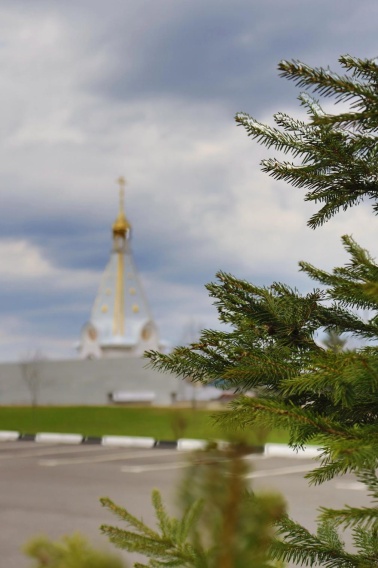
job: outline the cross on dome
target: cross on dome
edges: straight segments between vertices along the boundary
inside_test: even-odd
[[[117,180],[117,182],[119,185],[120,190],[119,193],[120,206],[120,210],[123,210],[124,208],[124,203],[125,191],[126,181],[124,177],[122,176],[120,176]]]

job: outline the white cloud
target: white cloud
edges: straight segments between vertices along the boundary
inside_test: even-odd
[[[24,240],[0,240],[0,283],[6,284],[16,287],[29,287],[35,285],[41,285],[48,286],[50,293],[53,288],[57,289],[64,289],[68,292],[74,289],[82,289],[87,286],[93,288],[93,282],[99,278],[99,274],[95,271],[83,270],[74,270],[61,268],[55,265],[44,257],[40,248],[23,239]]]
[[[48,262],[42,256],[40,250],[32,246],[25,240],[11,240],[7,241],[0,241],[0,279],[9,281],[28,278],[29,279],[42,278],[51,275],[52,269]]]
[[[13,361],[22,361],[26,357],[38,352],[45,356],[58,359],[63,358],[67,358],[67,355],[75,356],[73,341],[59,337],[53,337],[50,335],[38,333],[35,326],[28,325],[23,317],[11,316],[7,317],[3,317],[0,326],[0,360]]]

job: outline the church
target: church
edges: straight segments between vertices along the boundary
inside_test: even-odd
[[[161,351],[163,347],[159,340],[157,325],[154,320],[132,255],[131,244],[132,227],[126,216],[124,207],[125,189],[125,179],[121,176],[118,180],[119,186],[119,213],[112,226],[112,248],[109,261],[102,276],[99,288],[88,323],[83,326],[79,347],[79,356],[84,359],[89,358],[141,357],[146,350],[156,350]]]
[[[122,176],[118,179],[119,189],[119,210],[111,229],[112,245],[110,258],[100,281],[99,288],[87,323],[83,326],[77,347],[78,357],[70,360],[35,360],[0,364],[0,404],[74,405],[135,404],[145,404],[168,405],[180,398],[181,380],[170,374],[164,374],[149,368],[143,354],[145,350],[163,350],[163,345],[159,338],[158,329],[149,306],[138,271],[135,265],[131,248],[132,227],[125,213],[125,180]]]
[[[119,210],[111,229],[112,246],[109,260],[102,275],[89,318],[82,328],[79,341],[76,346],[78,355],[75,359],[55,361],[51,360],[34,360],[0,364],[0,405],[87,405],[132,404],[170,405],[177,402],[218,400],[223,393],[214,387],[201,387],[168,373],[162,373],[150,368],[143,354],[146,350],[166,351],[165,345],[160,339],[157,325],[150,309],[140,276],[134,262],[131,246],[132,227],[125,213],[125,180],[122,176],[118,179],[119,189]]]

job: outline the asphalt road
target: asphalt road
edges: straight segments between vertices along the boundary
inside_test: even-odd
[[[150,493],[153,488],[158,487],[167,501],[172,503],[176,483],[186,465],[186,455],[173,449],[158,449],[146,450],[103,447],[98,445],[72,446],[41,444],[30,442],[1,442],[0,447],[0,547],[1,568],[30,568],[32,562],[24,556],[20,549],[21,545],[36,534],[45,534],[57,538],[77,531],[88,537],[95,546],[115,550],[99,532],[99,525],[103,523],[121,524],[99,504],[99,496],[108,496],[118,504],[127,506],[129,510],[153,525],[154,518],[150,502]],[[267,458],[251,455],[253,471],[250,475],[255,489],[266,488],[279,490],[286,498],[291,516],[311,530],[315,528],[316,509],[321,505],[340,507],[347,503],[352,506],[367,505],[369,501],[364,488],[350,476],[333,480],[319,487],[309,487],[303,476],[313,465],[311,460],[303,458]],[[132,558],[123,553],[124,558]]]

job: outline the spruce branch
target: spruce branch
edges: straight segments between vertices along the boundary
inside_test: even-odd
[[[321,204],[321,208],[308,221],[310,227],[315,228],[330,220],[335,214],[358,204],[365,198],[373,200],[373,210],[377,212],[378,185],[377,170],[378,163],[376,136],[378,125],[378,67],[376,61],[360,60],[346,56],[340,60],[346,71],[347,75],[339,75],[327,69],[313,68],[298,61],[283,61],[278,65],[282,76],[291,80],[307,91],[299,95],[300,104],[306,108],[309,118],[309,123],[296,120],[282,113],[274,115],[277,128],[266,126],[244,112],[237,113],[235,119],[237,124],[245,128],[248,136],[269,148],[274,148],[281,152],[290,154],[300,162],[286,162],[271,158],[262,161],[262,170],[278,180],[285,180],[295,187],[308,189],[305,199]],[[319,102],[309,94],[309,89],[323,97],[333,97],[336,102],[350,102],[350,111],[332,115],[324,112]]]
[[[344,529],[357,526],[368,528],[378,528],[378,510],[374,507],[363,507],[359,508],[347,506],[343,509],[331,509],[323,507],[320,508],[321,513],[320,518],[321,521],[327,521],[331,522],[336,526],[343,526]]]
[[[271,550],[273,558],[286,562],[291,562],[305,566],[311,566],[320,565],[329,568],[352,568],[360,566],[360,558],[356,555],[347,553],[344,549],[340,540],[328,525],[320,527],[318,536],[313,535],[303,527],[286,516],[278,524],[277,536],[285,540],[283,542],[277,539],[272,545]]]
[[[108,498],[104,497],[100,499],[100,503],[112,513],[124,521],[130,526],[140,533],[145,535],[147,537],[154,539],[159,539],[159,534],[152,530],[141,521],[131,514],[127,510],[123,508],[118,506]]]

